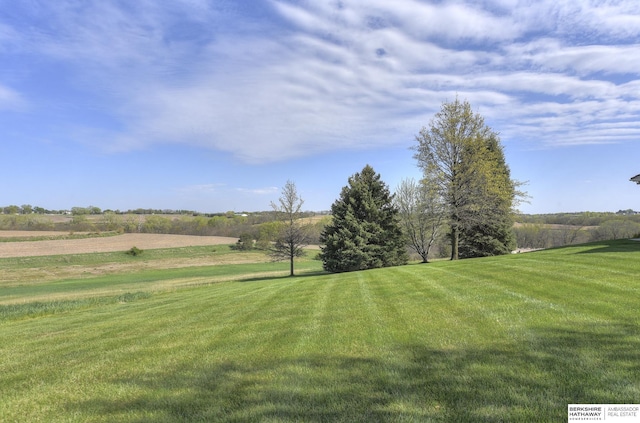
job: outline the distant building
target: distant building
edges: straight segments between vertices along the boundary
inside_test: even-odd
[[[630,179],[630,181],[635,182],[638,184],[640,184],[640,174],[639,174],[635,176]]]

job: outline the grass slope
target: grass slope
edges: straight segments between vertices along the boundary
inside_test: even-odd
[[[244,280],[169,290],[148,290],[127,275],[108,275],[99,283],[119,283],[118,292],[135,287],[126,297],[106,296],[92,304],[36,314],[12,314],[0,320],[0,421],[238,421],[565,421],[567,403],[637,403],[640,396],[640,313],[638,309],[640,243],[617,241],[502,257],[416,265],[344,274],[262,279],[250,276],[255,268],[229,267],[230,277]],[[205,276],[205,268],[184,268],[166,276],[166,280]],[[66,282],[69,294],[92,282],[90,278]],[[51,289],[61,295],[65,291],[52,282]]]

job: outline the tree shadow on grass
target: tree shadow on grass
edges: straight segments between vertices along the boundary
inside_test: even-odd
[[[595,325],[588,327],[534,329],[532,338],[520,344],[506,344],[484,349],[431,349],[417,344],[400,344],[390,347],[394,352],[389,359],[325,354],[277,358],[269,357],[253,362],[231,359],[221,362],[209,361],[206,356],[196,362],[182,363],[172,368],[109,381],[117,389],[134,386],[137,395],[128,399],[89,397],[84,402],[67,404],[69,411],[83,415],[98,415],[107,420],[154,421],[303,421],[307,422],[340,421],[350,422],[423,421],[460,422],[533,422],[564,421],[569,403],[636,403],[640,389],[640,344],[638,327],[631,325]],[[132,418],[137,414],[151,417]]]
[[[594,248],[591,248],[580,251],[576,254],[608,253],[615,253],[638,252],[640,251],[640,241],[636,241],[627,239],[621,239],[619,240],[603,241],[594,243],[592,244]]]
[[[251,282],[270,281],[274,280],[295,279],[304,278],[312,276],[329,275],[330,273],[323,270],[317,271],[302,271],[292,276],[288,274],[269,276],[240,278],[236,282]]]

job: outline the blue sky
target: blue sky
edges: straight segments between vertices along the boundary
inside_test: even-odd
[[[362,0],[248,0],[28,1],[0,0],[0,180],[0,205],[27,204],[53,209],[92,205],[110,209],[149,208],[187,209],[205,212],[267,210],[288,179],[295,183],[309,210],[328,210],[351,175],[370,163],[393,191],[403,177],[420,177],[410,149],[416,143],[414,138],[446,101],[465,98],[495,131],[499,132],[514,179],[526,181],[530,202],[519,207],[525,213],[640,210],[640,187],[628,180],[640,171],[640,1],[609,1],[505,0],[483,1]]]

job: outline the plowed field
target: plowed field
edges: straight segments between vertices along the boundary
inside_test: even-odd
[[[72,254],[104,252],[125,251],[134,246],[143,250],[151,249],[214,245],[232,244],[236,242],[237,238],[223,237],[156,234],[123,234],[118,236],[89,238],[70,240],[52,240],[9,242],[0,242],[0,258]],[[13,231],[2,231],[1,236],[25,236],[24,234]],[[55,234],[50,232],[46,234]]]

